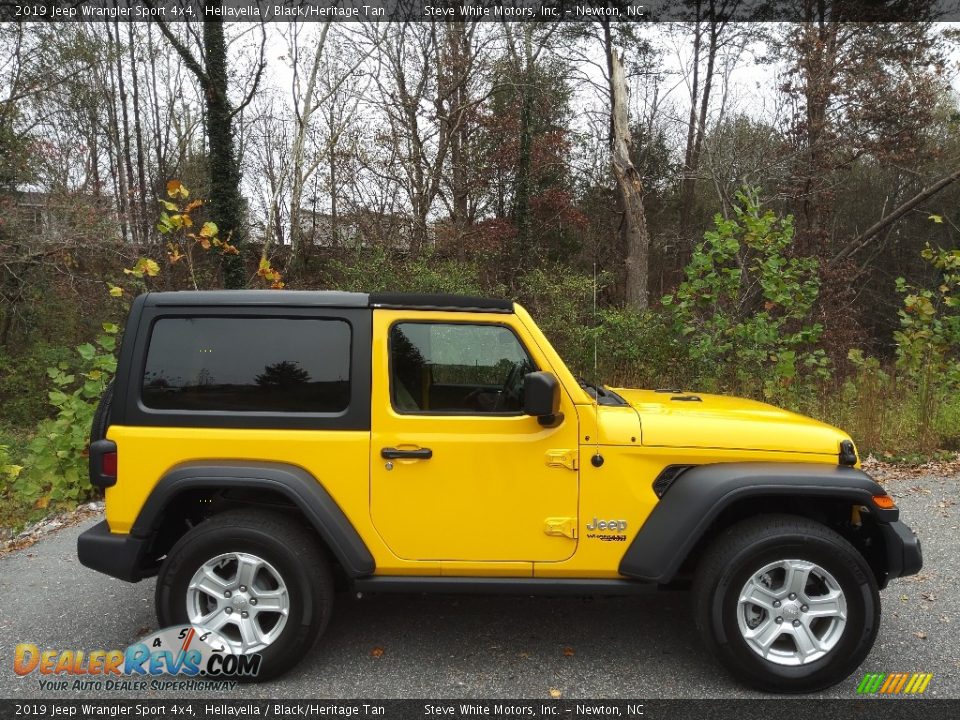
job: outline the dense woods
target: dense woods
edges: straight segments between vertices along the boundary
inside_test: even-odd
[[[843,23],[842,3],[808,3],[807,23],[737,23],[725,18],[727,3],[690,2],[690,22],[677,24],[433,22],[365,24],[84,23],[0,25],[0,397],[9,445],[50,414],[48,365],[66,371],[82,361],[72,347],[93,340],[103,323],[120,323],[131,295],[143,289],[254,287],[426,290],[488,294],[517,298],[529,306],[576,371],[607,381],[737,392],[767,399],[849,426],[866,449],[891,452],[956,448],[960,438],[957,281],[960,265],[960,108],[957,91],[957,28],[929,22],[871,24]],[[167,192],[173,179],[190,189],[194,230],[212,221],[227,252],[203,252],[184,261],[183,229],[168,222],[189,199]]]

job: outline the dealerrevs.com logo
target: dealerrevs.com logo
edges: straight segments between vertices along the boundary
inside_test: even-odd
[[[262,658],[260,654],[239,655],[231,653],[228,644],[214,632],[188,625],[166,628],[122,650],[41,649],[33,643],[21,643],[15,647],[13,669],[16,674],[22,676],[37,674],[41,690],[103,690],[202,689],[195,682],[185,686],[183,681],[160,681],[160,676],[172,676],[194,680],[229,681],[240,677],[251,678],[259,674]]]
[[[868,673],[863,678],[857,688],[857,694],[908,695],[919,695],[925,692],[933,677],[932,673]]]

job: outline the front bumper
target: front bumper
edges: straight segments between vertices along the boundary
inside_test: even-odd
[[[921,544],[919,539],[906,524],[899,520],[894,522],[879,524],[883,535],[887,557],[887,580],[915,574],[919,572],[923,565]]]
[[[143,567],[148,541],[134,536],[111,533],[107,521],[102,521],[84,532],[78,537],[77,544],[78,557],[82,565],[110,576],[130,582],[136,582],[155,573],[144,571]]]

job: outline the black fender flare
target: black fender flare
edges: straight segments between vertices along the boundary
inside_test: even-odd
[[[680,474],[670,485],[637,533],[621,560],[619,570],[621,575],[662,584],[670,582],[684,561],[711,524],[724,509],[745,498],[769,497],[843,499],[854,505],[868,506],[880,523],[895,523],[899,516],[898,509],[879,509],[872,501],[872,496],[886,494],[885,490],[865,473],[855,468],[823,464],[746,462],[708,464],[691,467]]]
[[[314,528],[350,577],[361,577],[372,574],[375,568],[374,558],[344,512],[325,488],[311,473],[300,467],[282,463],[239,461],[204,461],[180,464],[169,470],[150,493],[130,531],[131,536],[139,538],[151,538],[159,527],[166,509],[177,496],[186,491],[198,489],[260,489],[275,492],[283,496],[299,509]]]

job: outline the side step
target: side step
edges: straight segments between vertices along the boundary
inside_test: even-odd
[[[374,576],[352,580],[353,589],[358,592],[383,593],[479,594],[558,595],[579,596],[644,594],[657,591],[661,587],[656,584],[630,580],[608,579],[583,580],[579,579],[478,577],[400,576]]]

